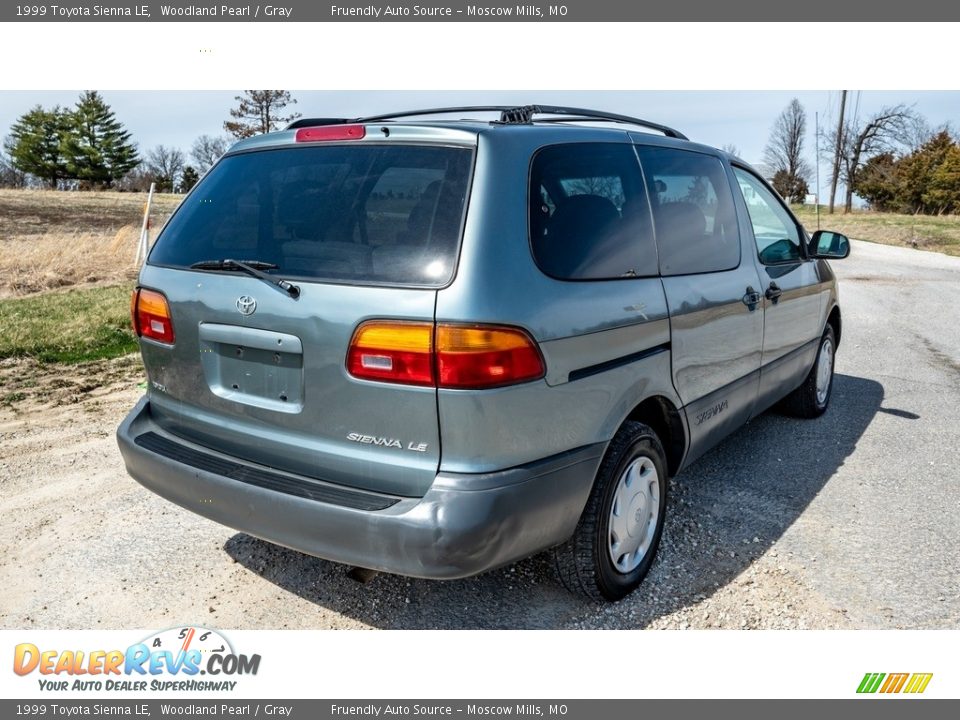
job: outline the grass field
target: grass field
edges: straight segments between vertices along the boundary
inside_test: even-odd
[[[840,212],[830,215],[821,207],[820,228],[834,230],[855,239],[885,244],[909,247],[960,256],[960,215],[935,216],[912,215],[858,211],[845,215]],[[793,210],[811,234],[817,227],[815,206],[793,206]]]
[[[136,339],[132,331],[129,315],[130,288],[126,286],[77,288],[58,292],[49,292],[22,298],[9,298],[0,300],[0,359],[27,357],[44,362],[76,363],[118,357],[136,350]]]
[[[0,298],[31,293],[77,284],[133,280],[135,276],[133,262],[146,196],[138,193],[96,192],[63,192],[44,190],[0,190]],[[178,195],[156,195],[150,221],[155,233],[183,197]]]

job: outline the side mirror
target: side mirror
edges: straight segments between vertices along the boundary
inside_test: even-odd
[[[847,257],[850,252],[850,244],[848,238],[840,233],[824,230],[818,230],[813,235],[808,246],[810,257],[814,258],[831,259],[842,259]]]

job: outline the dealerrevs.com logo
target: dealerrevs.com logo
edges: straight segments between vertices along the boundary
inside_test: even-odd
[[[228,640],[217,631],[200,627],[180,627],[154,633],[124,649],[62,650],[41,648],[31,643],[19,643],[14,650],[14,672],[20,676],[38,675],[39,689],[46,691],[204,691],[233,691],[239,681],[232,678],[257,674],[262,656],[236,653]]]

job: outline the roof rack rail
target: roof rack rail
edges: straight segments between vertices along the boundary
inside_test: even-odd
[[[532,122],[535,115],[555,115],[564,116],[551,119],[543,118],[546,122],[566,122],[590,120],[629,124],[654,130],[668,137],[684,140],[688,139],[685,135],[674,129],[661,124],[633,117],[595,110],[560,106],[539,105],[511,106],[493,105],[489,106],[462,106],[424,109],[383,114],[352,119],[336,118],[314,118],[300,119],[288,125],[286,129],[323,125],[376,122],[418,116],[448,114],[460,112],[500,112],[499,122],[503,124],[527,124]]]
[[[399,112],[355,118],[301,118],[287,125],[284,129],[291,130],[306,127],[353,123],[379,122],[385,120],[436,114],[448,114],[456,112],[502,112],[511,109],[505,106],[463,106],[461,107],[453,107],[437,108]]]
[[[687,136],[668,126],[634,117],[590,109],[561,106],[532,105],[514,108],[502,114],[501,122],[510,123],[527,123],[532,121],[533,115],[554,115],[563,117],[551,118],[543,118],[548,122],[563,122],[591,120],[629,124],[647,128],[657,131],[668,137],[684,140],[688,140]]]

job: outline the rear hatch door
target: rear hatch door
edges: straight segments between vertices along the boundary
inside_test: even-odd
[[[441,455],[435,388],[356,379],[347,372],[345,358],[357,325],[374,317],[433,323],[437,289],[447,284],[454,274],[473,163],[473,148],[444,145],[373,142],[287,144],[228,155],[196,187],[164,229],[140,277],[141,286],[161,291],[168,299],[175,335],[173,346],[142,338],[141,347],[150,382],[151,412],[160,425],[176,435],[232,456],[325,481],[403,496],[421,496],[434,479]],[[230,259],[247,262],[296,286],[297,296],[231,266],[202,270],[190,266]]]

